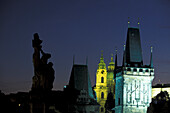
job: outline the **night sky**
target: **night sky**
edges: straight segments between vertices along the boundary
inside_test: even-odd
[[[101,54],[101,50],[103,50],[104,60],[107,66],[110,61],[111,52],[115,55],[115,48],[118,48],[118,64],[121,65],[122,63],[123,45],[125,44],[128,26],[128,17],[130,17],[130,27],[138,27],[137,22],[139,16],[140,26],[140,32],[144,63],[145,64],[149,64],[150,60],[150,46],[153,46],[153,59],[155,71],[155,78],[153,84],[159,83],[159,78],[161,83],[170,83],[170,15],[170,0],[52,0],[48,1],[36,0],[0,0],[0,49],[1,53],[0,58],[1,61],[0,66],[0,90],[5,93],[14,93],[20,91],[28,91],[31,89],[33,73],[33,68],[32,57],[33,51],[32,44],[33,34],[37,32],[43,41],[42,48],[45,52],[49,53],[53,56],[49,59],[54,65],[55,75],[54,90],[62,90],[64,86],[68,84],[73,63],[73,55],[75,55],[75,64],[86,64],[86,58],[88,55],[88,67],[91,81],[93,86],[95,83],[95,75]]]

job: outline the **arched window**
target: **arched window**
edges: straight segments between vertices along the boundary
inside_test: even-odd
[[[129,69],[128,67],[127,71],[131,71],[130,67]]]
[[[101,77],[101,83],[104,83],[104,77]]]
[[[143,72],[142,68],[141,70],[140,68],[139,72]]]
[[[103,106],[102,108],[101,106],[101,112],[105,111],[104,110]]]
[[[104,97],[104,93],[102,91],[101,96],[102,100]]]
[[[118,105],[120,105],[120,98],[118,98]]]
[[[135,72],[137,72],[137,69],[132,70]]]

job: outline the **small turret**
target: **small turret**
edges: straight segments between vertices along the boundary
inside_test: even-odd
[[[114,75],[115,75],[114,78],[115,80],[116,76],[117,64],[117,48],[116,50],[115,60],[115,64]]]
[[[150,63],[150,67],[153,68],[153,60],[152,55],[153,47],[151,45],[151,52]]]

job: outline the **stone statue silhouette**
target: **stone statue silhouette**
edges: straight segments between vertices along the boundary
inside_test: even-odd
[[[55,72],[52,66],[53,66],[53,63],[51,62],[48,63],[48,60],[51,56],[51,54],[45,53],[42,49],[42,45],[41,47],[42,40],[40,40],[38,35],[36,32],[34,35],[34,40],[32,40],[32,45],[34,49],[33,57],[34,73],[32,86],[32,90],[51,90],[53,87],[54,75]]]

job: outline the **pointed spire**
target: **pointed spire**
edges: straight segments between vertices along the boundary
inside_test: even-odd
[[[138,29],[140,24],[139,20],[139,16],[138,19],[138,24],[137,22],[138,25]]]
[[[115,52],[116,50],[116,56],[117,54],[117,46],[116,48]]]
[[[150,63],[150,67],[153,68],[153,58],[152,57],[153,47],[151,45],[151,52]]]
[[[114,70],[114,65],[113,58],[113,54],[111,54],[111,61],[108,66],[108,71],[111,72],[109,71],[113,72]]]
[[[103,57],[103,50],[101,50],[101,57]]]
[[[123,58],[123,66],[122,64],[123,68],[125,65],[126,60],[125,62],[126,59],[125,58],[125,53],[126,45],[124,43],[124,47]]]
[[[117,67],[117,47],[115,51],[116,52],[115,57],[115,70]]]
[[[128,29],[130,26],[130,20],[129,22],[130,17],[128,17]]]
[[[124,43],[124,53],[125,51],[126,45]]]
[[[102,49],[101,54],[100,63],[98,65],[98,69],[106,69],[106,63],[105,65],[103,55],[103,51]]]
[[[88,65],[88,55],[86,58],[86,65]]]
[[[73,66],[75,63],[75,55],[73,55]]]
[[[114,80],[116,78],[116,74],[117,66],[117,48],[116,51],[115,59],[115,63],[114,76]],[[116,81],[115,80],[115,82],[116,82]]]
[[[161,83],[160,78],[158,84],[160,84]]]
[[[113,62],[113,54],[111,54],[111,62]]]
[[[100,63],[103,63],[104,61],[103,55],[103,51],[102,49],[101,54]]]
[[[153,47],[151,45],[151,54],[153,51]]]

